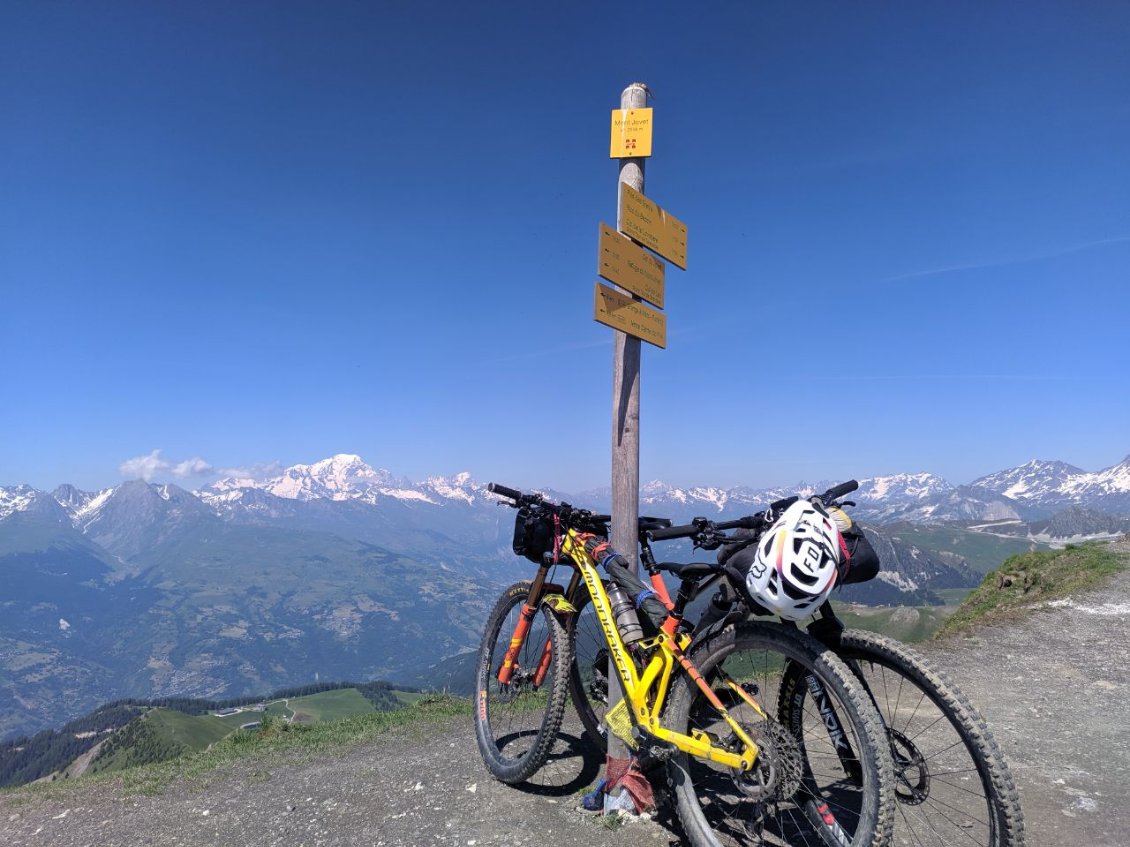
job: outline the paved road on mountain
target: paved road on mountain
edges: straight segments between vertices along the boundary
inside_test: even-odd
[[[377,741],[311,760],[293,755],[259,759],[212,773],[203,784],[175,783],[158,796],[124,797],[113,783],[94,785],[59,800],[17,793],[0,795],[0,843],[17,847],[134,847],[138,845],[217,845],[334,847],[347,844],[386,847],[519,845],[668,847],[679,842],[677,832],[656,822],[632,822],[614,829],[577,811],[578,792],[595,782],[599,762],[579,754],[579,744],[560,744],[537,789],[516,789],[494,782],[481,766],[468,717],[437,728],[405,727]],[[1130,656],[1130,571],[1117,577],[1111,587],[1035,613],[1019,624],[978,629],[973,635],[926,649],[985,713],[1012,766],[1021,794],[1029,845],[1033,847],[1119,847],[1130,842],[1130,810],[1125,802],[1130,776]]]

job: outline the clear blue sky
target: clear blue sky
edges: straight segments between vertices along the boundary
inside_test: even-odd
[[[591,321],[598,221],[614,222],[616,163],[607,159],[609,114],[627,83],[642,79],[655,91],[655,155],[648,163],[646,192],[689,225],[689,271],[668,270],[669,350],[644,349],[641,476],[683,484],[765,484],[926,470],[959,482],[1039,456],[1098,470],[1130,453],[1130,8],[1126,3],[578,3],[12,2],[0,10],[0,482],[99,488],[121,480],[120,464],[157,449],[170,466],[195,457],[216,468],[306,462],[344,451],[413,478],[468,469],[479,478],[576,490],[608,483],[612,331]]]

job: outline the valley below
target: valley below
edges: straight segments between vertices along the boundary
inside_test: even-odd
[[[614,845],[674,845],[680,843],[679,831],[667,817],[609,828],[577,811],[578,792],[594,783],[602,761],[582,742],[579,728],[571,717],[547,767],[527,786],[509,787],[493,781],[483,768],[474,741],[468,706],[436,713],[369,738],[320,749],[270,748],[203,773],[175,772],[159,785],[112,779],[0,791],[0,840],[15,847],[74,847],[93,843],[115,847],[145,843],[205,845],[317,843],[343,845],[514,845],[544,843],[547,838],[566,847],[603,843]],[[1102,588],[1036,607],[1021,620],[985,626],[919,647],[981,709],[1010,763],[1024,811],[1026,842],[1033,847],[1059,847],[1069,844],[1115,847],[1124,844],[1130,815],[1123,801],[1130,770],[1130,748],[1121,742],[1130,720],[1125,703],[1130,690],[1130,664],[1123,646],[1130,637],[1130,570],[1123,570]],[[1130,542],[1114,547],[1124,559],[1130,558]]]
[[[0,490],[0,741],[60,726],[106,702],[128,698],[180,697],[233,698],[324,680],[375,680],[468,693],[468,671],[487,613],[500,589],[532,574],[532,566],[510,553],[514,515],[467,473],[412,482],[372,468],[356,456],[343,454],[309,465],[296,465],[266,479],[224,479],[195,491],[136,480],[92,493],[65,484],[48,493],[21,484]],[[958,487],[925,473],[863,479],[851,513],[863,524],[883,563],[878,579],[840,589],[835,600],[875,628],[912,641],[934,632],[950,608],[1009,556],[1080,537],[1110,537],[1128,523],[1129,463],[1092,474],[1055,463],[1033,463]],[[679,488],[654,481],[643,487],[641,509],[681,522],[698,515],[725,520],[757,511],[783,495],[821,490],[825,484],[778,489]],[[608,507],[607,490],[568,495],[550,491],[546,495],[601,510]],[[664,558],[683,561],[712,556],[677,542],[660,551]]]

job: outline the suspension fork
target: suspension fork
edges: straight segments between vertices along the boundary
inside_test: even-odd
[[[511,681],[517,657],[523,645],[544,594],[546,578],[550,565],[544,557],[533,581],[517,622],[497,677],[500,684],[505,685]],[[540,685],[544,678],[551,660],[551,646],[548,638],[535,674],[535,684]]]
[[[801,677],[800,682],[807,689],[815,704],[846,774],[857,784],[862,784],[862,769],[858,755],[852,747],[850,738],[824,686],[814,675],[804,674],[797,664],[786,672]],[[844,627],[835,615],[829,602],[825,602],[819,610],[819,616],[807,628],[811,635],[842,658],[840,637]],[[846,661],[873,703],[878,708],[871,691],[855,663]],[[791,711],[795,721],[799,719],[799,711]]]

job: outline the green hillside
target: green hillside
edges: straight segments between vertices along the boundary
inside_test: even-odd
[[[265,711],[246,708],[233,714],[220,716],[213,714],[191,715],[167,708],[153,708],[121,729],[107,741],[90,766],[90,773],[108,772],[167,760],[186,753],[205,749],[212,744],[237,732],[246,724],[266,722],[305,724],[330,722],[363,716],[398,707],[401,701],[389,689],[389,696],[395,706],[378,709],[371,698],[362,692],[370,687],[362,686],[363,691],[356,688],[340,688],[292,698],[284,698],[266,704]]]
[[[290,700],[288,704],[294,715],[294,720],[313,720],[323,722],[372,713],[377,710],[373,704],[356,689],[350,688],[336,690]]]
[[[91,764],[90,773],[115,771],[143,764],[163,761],[190,752],[203,749],[230,734],[234,730],[222,720],[211,715],[193,716],[164,708],[154,708],[119,731],[107,740]]]
[[[833,604],[837,615],[849,628],[866,630],[879,633],[904,642],[924,641],[932,637],[954,611],[954,606],[917,606],[877,607],[838,603]]]
[[[101,746],[86,773],[113,772],[147,763],[158,762],[207,748],[220,739],[238,734],[243,726],[264,722],[287,726],[309,726],[401,710],[425,697],[417,691],[400,690],[381,680],[367,683],[335,683],[319,682],[280,691],[265,697],[220,701],[185,698],[164,698],[147,701],[119,701],[108,704],[58,730],[46,730],[31,737],[22,737],[0,744],[0,786],[20,785],[48,776],[52,779],[69,778],[68,766],[101,742]]]
[[[1011,557],[997,569],[987,574],[981,584],[949,619],[937,635],[943,636],[962,631],[977,623],[998,622],[1017,617],[1030,607],[1099,585],[1115,573],[1126,568],[1130,557],[1112,551],[1107,544],[1092,543],[1078,546],[1070,545],[1063,549],[1033,552]]]
[[[884,527],[889,534],[906,542],[936,553],[943,552],[961,557],[973,571],[983,574],[995,569],[1008,557],[1036,549],[1048,549],[1046,545],[1038,545],[1023,539],[1011,539],[951,526],[926,526],[904,523]]]

